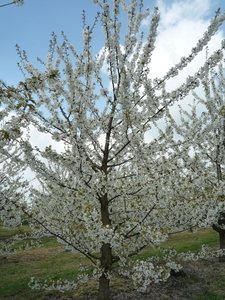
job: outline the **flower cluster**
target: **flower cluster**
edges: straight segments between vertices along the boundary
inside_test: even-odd
[[[55,290],[63,292],[68,290],[72,290],[76,289],[77,285],[75,282],[66,280],[63,281],[60,279],[56,281],[52,280],[45,280],[43,283],[38,280],[37,279],[36,281],[34,277],[32,277],[29,283],[29,287],[33,289],[42,289],[51,290]]]
[[[13,3],[19,6],[22,6],[24,4],[24,0],[13,0]]]

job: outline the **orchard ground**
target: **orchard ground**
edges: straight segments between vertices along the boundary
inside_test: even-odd
[[[15,254],[11,255],[0,255],[0,299],[10,299],[17,300],[24,299],[28,300],[41,299],[74,299],[78,300],[97,299],[98,285],[96,281],[92,280],[85,284],[80,286],[74,291],[69,291],[64,293],[60,293],[55,291],[42,291],[32,290],[27,286],[31,276],[43,280],[50,278],[57,280],[60,278],[72,280],[81,272],[80,267],[87,268],[87,272],[91,273],[92,269],[88,260],[80,255],[68,252],[57,242],[55,238],[44,238],[42,247],[24,251],[19,251]],[[196,262],[189,262],[183,263],[183,273],[178,276],[171,276],[166,283],[151,284],[145,293],[138,292],[133,289],[131,281],[122,277],[117,277],[111,281],[111,294],[110,299],[121,300],[149,299],[160,300],[174,299],[207,300],[220,300],[225,299],[225,263],[219,263],[217,259],[210,260],[200,260]],[[178,252],[189,251],[196,251],[200,249],[201,244],[205,244],[215,249],[218,249],[218,234],[210,229],[202,229],[195,233],[188,232],[172,235],[162,247],[173,247]],[[133,259],[146,259],[150,256],[156,254],[158,251],[147,248]],[[9,239],[17,230],[12,231],[6,230],[1,227],[0,236],[1,239]],[[23,226],[24,231],[29,230],[27,226]]]

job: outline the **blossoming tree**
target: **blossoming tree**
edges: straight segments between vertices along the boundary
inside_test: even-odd
[[[22,122],[17,123],[16,118],[12,117],[11,120],[8,108],[2,108],[0,112],[0,122],[2,125],[0,131],[0,217],[1,225],[8,228],[13,228],[21,225],[21,221],[22,209],[25,204],[26,207],[26,201],[25,197],[28,185],[28,182],[23,177],[23,172],[26,167],[21,157],[22,155],[22,149],[19,147],[18,142],[22,134],[19,128]],[[9,241],[0,241],[0,252],[10,252],[13,246],[18,240],[22,240],[26,236],[16,236],[15,238]],[[3,86],[5,86],[3,82],[1,82]],[[7,122],[5,123],[6,118]]]
[[[206,62],[198,71],[187,78],[185,82],[171,92],[167,91],[166,84],[169,79],[178,75],[196,56],[210,40],[224,20],[225,15],[217,14],[210,24],[207,31],[192,49],[190,55],[184,57],[161,78],[151,79],[150,74],[151,59],[154,48],[159,20],[159,13],[156,7],[152,15],[147,34],[141,33],[141,22],[149,16],[149,10],[143,11],[143,2],[119,0],[107,1],[93,0],[100,10],[93,27],[86,25],[84,16],[83,41],[83,51],[79,54],[63,33],[63,44],[58,46],[57,37],[53,34],[46,63],[40,61],[45,67],[44,71],[39,70],[28,61],[26,54],[18,49],[25,78],[14,91],[3,95],[4,102],[17,112],[17,116],[34,126],[40,133],[45,134],[60,145],[64,144],[64,150],[60,151],[50,145],[43,149],[34,146],[28,141],[21,140],[20,145],[25,157],[25,162],[35,173],[41,184],[42,189],[31,189],[32,210],[23,209],[34,225],[34,229],[38,235],[50,235],[55,236],[72,251],[77,251],[90,259],[94,266],[93,276],[99,279],[99,299],[109,299],[109,279],[117,272],[125,276],[131,277],[136,287],[143,290],[151,283],[167,279],[171,269],[178,270],[180,266],[168,258],[164,266],[159,266],[152,261],[134,261],[129,259],[147,246],[155,246],[165,241],[170,233],[184,228],[190,220],[203,217],[193,210],[190,201],[179,203],[177,196],[186,193],[189,182],[181,176],[178,161],[183,153],[177,148],[173,149],[170,142],[173,132],[169,125],[160,130],[158,120],[166,119],[170,106],[182,99],[197,86],[207,67],[213,68],[222,57],[223,44]],[[106,42],[98,55],[92,55],[91,43],[94,29],[100,19]],[[121,8],[126,13],[128,24],[127,31],[122,44],[120,16]],[[73,289],[76,284],[67,282],[52,283],[51,289]],[[158,137],[147,142],[150,131],[157,127]],[[32,279],[31,287],[47,287]],[[84,282],[89,278],[85,274],[79,278]]]
[[[224,68],[221,60],[219,67],[213,71],[206,67],[206,74],[202,80],[202,84],[204,88],[204,96],[200,96],[194,92],[195,101],[190,112],[185,111],[181,109],[182,117],[182,121],[177,128],[177,131],[187,142],[190,138],[189,147],[190,153],[186,157],[188,168],[192,178],[194,189],[202,199],[202,203],[201,207],[204,207],[205,213],[200,226],[211,226],[215,231],[219,233],[220,241],[220,248],[225,250],[225,204],[224,200],[225,186],[224,178],[225,124],[225,106],[224,93],[225,89]],[[225,261],[225,255],[223,254],[218,258],[221,262]]]

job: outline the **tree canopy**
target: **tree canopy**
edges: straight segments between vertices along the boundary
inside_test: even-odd
[[[39,60],[43,66],[39,69],[29,62],[26,53],[17,48],[21,61],[20,66],[25,78],[16,88],[1,84],[1,101],[8,110],[15,112],[14,122],[20,129],[14,140],[18,145],[21,152],[20,161],[34,172],[40,183],[40,188],[30,188],[29,198],[33,207],[21,206],[19,200],[15,205],[29,218],[32,229],[36,236],[56,236],[70,251],[77,251],[90,259],[94,267],[93,276],[99,279],[99,300],[108,299],[110,278],[116,273],[132,278],[136,289],[143,290],[152,282],[164,281],[169,277],[171,269],[177,271],[182,267],[168,254],[164,265],[159,265],[154,260],[142,261],[133,261],[129,259],[148,246],[155,247],[165,241],[171,233],[186,229],[189,223],[201,224],[206,211],[202,207],[202,198],[192,191],[192,183],[184,171],[188,166],[185,158],[189,149],[180,146],[174,139],[174,133],[177,127],[171,116],[170,108],[184,98],[199,85],[202,78],[223,59],[224,44],[210,56],[194,75],[188,76],[183,83],[168,92],[166,84],[171,77],[180,77],[180,72],[203,50],[225,19],[225,15],[218,12],[210,24],[207,31],[192,49],[190,55],[184,57],[161,78],[151,78],[151,61],[157,35],[157,30],[160,18],[158,7],[152,13],[147,33],[141,33],[141,24],[150,14],[149,10],[143,11],[143,1],[128,1],[122,0],[107,1],[93,0],[94,4],[99,6],[99,12],[93,26],[86,25],[84,16],[83,37],[83,51],[79,54],[63,33],[63,43],[58,45],[56,34],[52,35],[46,61]],[[43,149],[33,146],[29,139],[22,136],[29,126],[48,136],[59,145],[63,145],[62,152],[50,145]],[[91,46],[93,31],[100,21],[106,42],[98,55],[93,55]],[[121,11],[126,14],[128,25],[121,45],[121,24],[119,17]],[[60,290],[75,288],[77,282],[59,282],[51,286]],[[4,139],[14,134],[13,127],[7,127],[2,132]],[[153,127],[157,129],[157,137],[148,141],[146,137]],[[42,287],[41,283],[32,279],[31,286],[38,288]],[[189,142],[192,132],[188,132],[183,143]],[[79,277],[83,283],[88,279],[88,274]],[[159,120],[164,120],[165,126],[160,128]],[[103,74],[103,67],[107,72]]]

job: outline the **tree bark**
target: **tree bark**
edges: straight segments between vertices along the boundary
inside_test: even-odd
[[[215,224],[214,223],[212,227],[217,233],[218,231],[219,235],[220,249],[221,249],[225,250],[225,230],[222,229]],[[221,255],[219,257],[219,262],[225,262],[225,254]],[[224,224],[224,218],[223,220],[219,220],[218,224],[219,222],[219,224],[223,222]]]
[[[112,252],[110,244],[106,243],[102,245],[101,250],[101,257],[100,262],[101,260],[101,267],[105,270],[99,279],[99,289],[98,296],[99,300],[109,300],[110,281],[107,277],[107,272],[111,269],[112,265]]]
[[[220,249],[221,249],[225,250],[225,230],[221,230],[220,234],[219,232],[220,242]],[[219,257],[219,262],[225,262],[225,254],[224,254],[220,256]]]
[[[98,296],[98,300],[109,300],[109,284],[110,280],[106,278],[105,274],[102,274],[100,278],[99,279],[99,287]]]
[[[112,267],[113,262],[113,258],[112,251],[110,243],[103,243],[102,247],[101,248],[101,256],[100,260],[101,264],[101,268],[104,270],[100,278],[99,279],[99,286],[98,299],[101,300],[109,300],[109,287],[110,281],[107,277],[108,272]],[[105,194],[101,197],[100,201],[101,205],[101,214],[102,222],[103,226],[109,226],[111,225],[111,221],[109,215],[108,203],[107,194]]]
[[[103,244],[101,248],[101,255],[102,253],[101,260],[101,266],[104,270],[104,271],[99,279],[99,284],[98,299],[101,300],[109,300],[110,281],[107,277],[107,272],[111,269],[112,265],[112,251],[110,245],[111,244],[105,243],[107,244]]]

